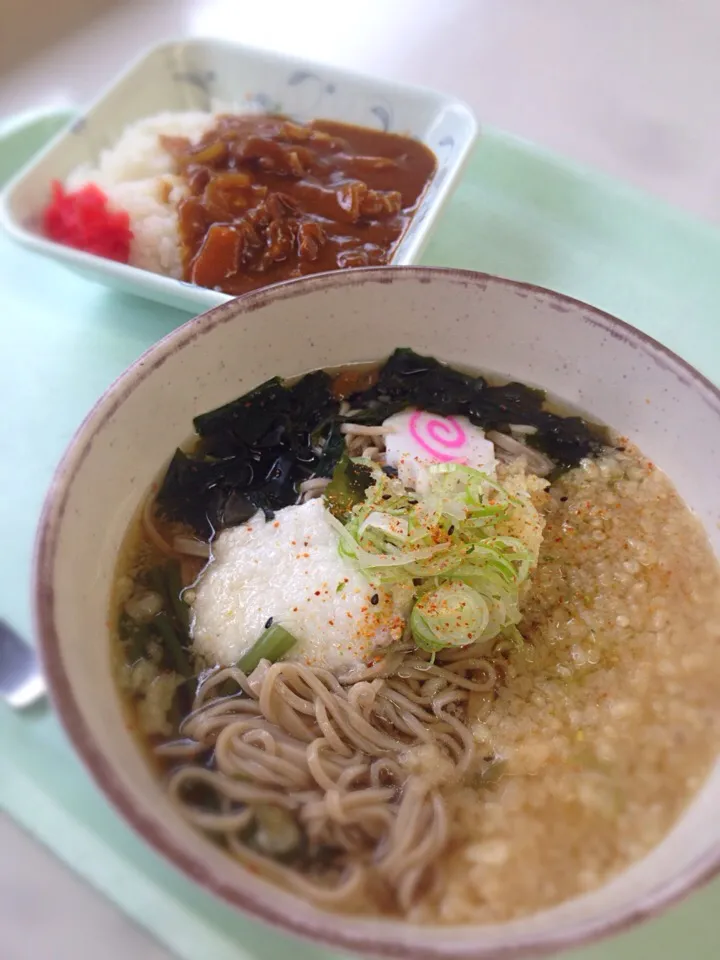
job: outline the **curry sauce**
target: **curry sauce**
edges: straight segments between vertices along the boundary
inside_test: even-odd
[[[408,137],[321,119],[303,126],[278,115],[220,116],[215,126],[194,144],[184,138],[161,138],[187,183],[188,195],[179,203],[178,220],[184,280],[235,295],[280,281],[324,271],[388,263],[437,167],[436,157],[424,144]]]

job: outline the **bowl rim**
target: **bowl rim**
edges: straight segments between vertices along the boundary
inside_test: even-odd
[[[628,344],[648,349],[656,362],[675,373],[685,385],[696,388],[720,418],[720,388],[673,351],[638,328],[583,301],[537,285],[470,270],[438,267],[384,266],[317,274],[276,284],[223,303],[186,322],[149,347],[103,392],[76,430],[51,480],[38,525],[33,559],[31,593],[35,635],[52,705],[73,747],[97,786],[126,823],[157,853],[201,887],[249,917],[314,943],[371,956],[401,960],[508,960],[549,956],[629,929],[641,921],[656,916],[720,873],[720,843],[697,857],[680,878],[671,878],[650,891],[642,904],[624,909],[606,922],[591,919],[565,932],[541,934],[514,944],[485,948],[481,944],[454,946],[405,943],[402,938],[374,940],[372,934],[361,931],[347,932],[340,921],[320,927],[301,913],[290,915],[273,906],[265,896],[239,890],[232,884],[217,880],[199,859],[190,854],[158,822],[138,810],[118,771],[96,745],[91,727],[74,696],[60,652],[59,634],[55,622],[55,596],[53,570],[70,489],[99,432],[140,383],[162,366],[167,359],[213,329],[271,303],[335,286],[350,287],[368,282],[385,284],[404,279],[425,283],[447,279],[485,287],[492,283],[550,299],[558,309],[581,308],[585,320]],[[481,941],[483,925],[466,924],[446,929],[476,929]],[[324,914],[339,921],[342,915]],[[302,906],[301,897],[290,894]]]

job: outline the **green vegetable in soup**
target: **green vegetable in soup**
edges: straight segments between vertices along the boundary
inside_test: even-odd
[[[161,566],[152,568],[148,573],[148,578],[153,588],[163,598],[163,607],[168,614],[172,616],[176,626],[183,635],[187,635],[189,628],[189,612],[187,604],[183,601],[181,596],[183,589],[179,562],[176,558]]]
[[[167,591],[171,607],[175,617],[185,633],[189,632],[189,610],[187,604],[182,600],[183,585],[182,581],[179,561],[173,558],[166,566],[166,577]]]
[[[331,481],[324,491],[324,499],[328,508],[338,519],[343,520],[348,516],[352,508],[363,501],[367,490],[373,483],[373,473],[369,467],[350,458],[345,452],[335,467]]]
[[[303,835],[298,824],[293,816],[283,808],[271,805],[263,805],[255,808],[255,817],[254,832],[251,838],[252,845],[261,852],[275,859],[284,860],[293,857],[300,852],[303,844]]]
[[[161,611],[152,621],[160,636],[163,648],[169,659],[173,669],[182,676],[188,678],[193,674],[188,654],[181,641],[169,615],[165,611]]]
[[[122,642],[127,663],[132,664],[141,659],[147,657],[150,643],[156,637],[149,623],[139,623],[131,618],[127,613],[123,612],[120,616],[118,625],[119,635]]]
[[[240,659],[237,665],[240,670],[247,675],[251,674],[261,660],[265,659],[273,663],[282,659],[297,643],[297,639],[279,624],[273,624],[265,629],[253,646]]]

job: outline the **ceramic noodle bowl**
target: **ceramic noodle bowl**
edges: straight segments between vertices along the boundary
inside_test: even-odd
[[[673,829],[653,852],[598,889],[530,916],[491,926],[414,926],[401,920],[335,915],[321,911],[244,869],[185,822],[171,803],[126,726],[112,676],[107,622],[110,591],[120,543],[143,495],[176,445],[186,439],[193,416],[225,403],[274,375],[293,377],[310,370],[381,359],[401,345],[465,368],[486,371],[542,388],[625,435],[666,472],[703,525],[717,554],[720,543],[717,484],[720,462],[720,397],[716,389],[674,354],[622,322],[560,294],[476,273],[418,268],[386,268],[324,275],[281,285],[220,306],[186,324],[153,347],[110,388],[79,429],[54,479],[40,526],[34,586],[37,630],[55,706],[75,747],[104,793],[138,834],[202,887],[256,918],[319,943],[363,955],[427,960],[514,957],[545,954],[624,928],[657,912],[713,875],[720,865],[720,764],[716,766]],[[412,422],[413,437],[441,459],[458,460],[464,433],[458,421],[419,414]]]

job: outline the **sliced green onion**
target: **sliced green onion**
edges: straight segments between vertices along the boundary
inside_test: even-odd
[[[409,589],[416,602],[410,617],[410,628],[418,646],[432,653],[450,646],[463,646],[475,641],[489,640],[520,621],[520,586],[527,578],[534,561],[533,553],[520,539],[501,534],[512,507],[519,503],[497,482],[482,472],[458,463],[438,464],[428,468],[428,489],[421,495],[406,490],[399,480],[386,476],[376,464],[362,463],[372,474],[372,483],[367,487],[364,501],[356,503],[342,522],[333,516],[330,521],[338,534],[340,555],[350,558],[371,581],[389,588],[399,584]]]
[[[274,624],[265,630],[253,645],[239,660],[237,666],[247,676],[253,672],[260,661],[264,659],[273,663],[283,658],[297,643],[297,639],[279,624]]]
[[[449,647],[462,647],[482,638],[489,621],[488,605],[484,597],[471,587],[461,581],[451,580],[443,583],[435,589],[423,595],[415,604],[410,619],[411,630],[416,644],[431,653]]]

